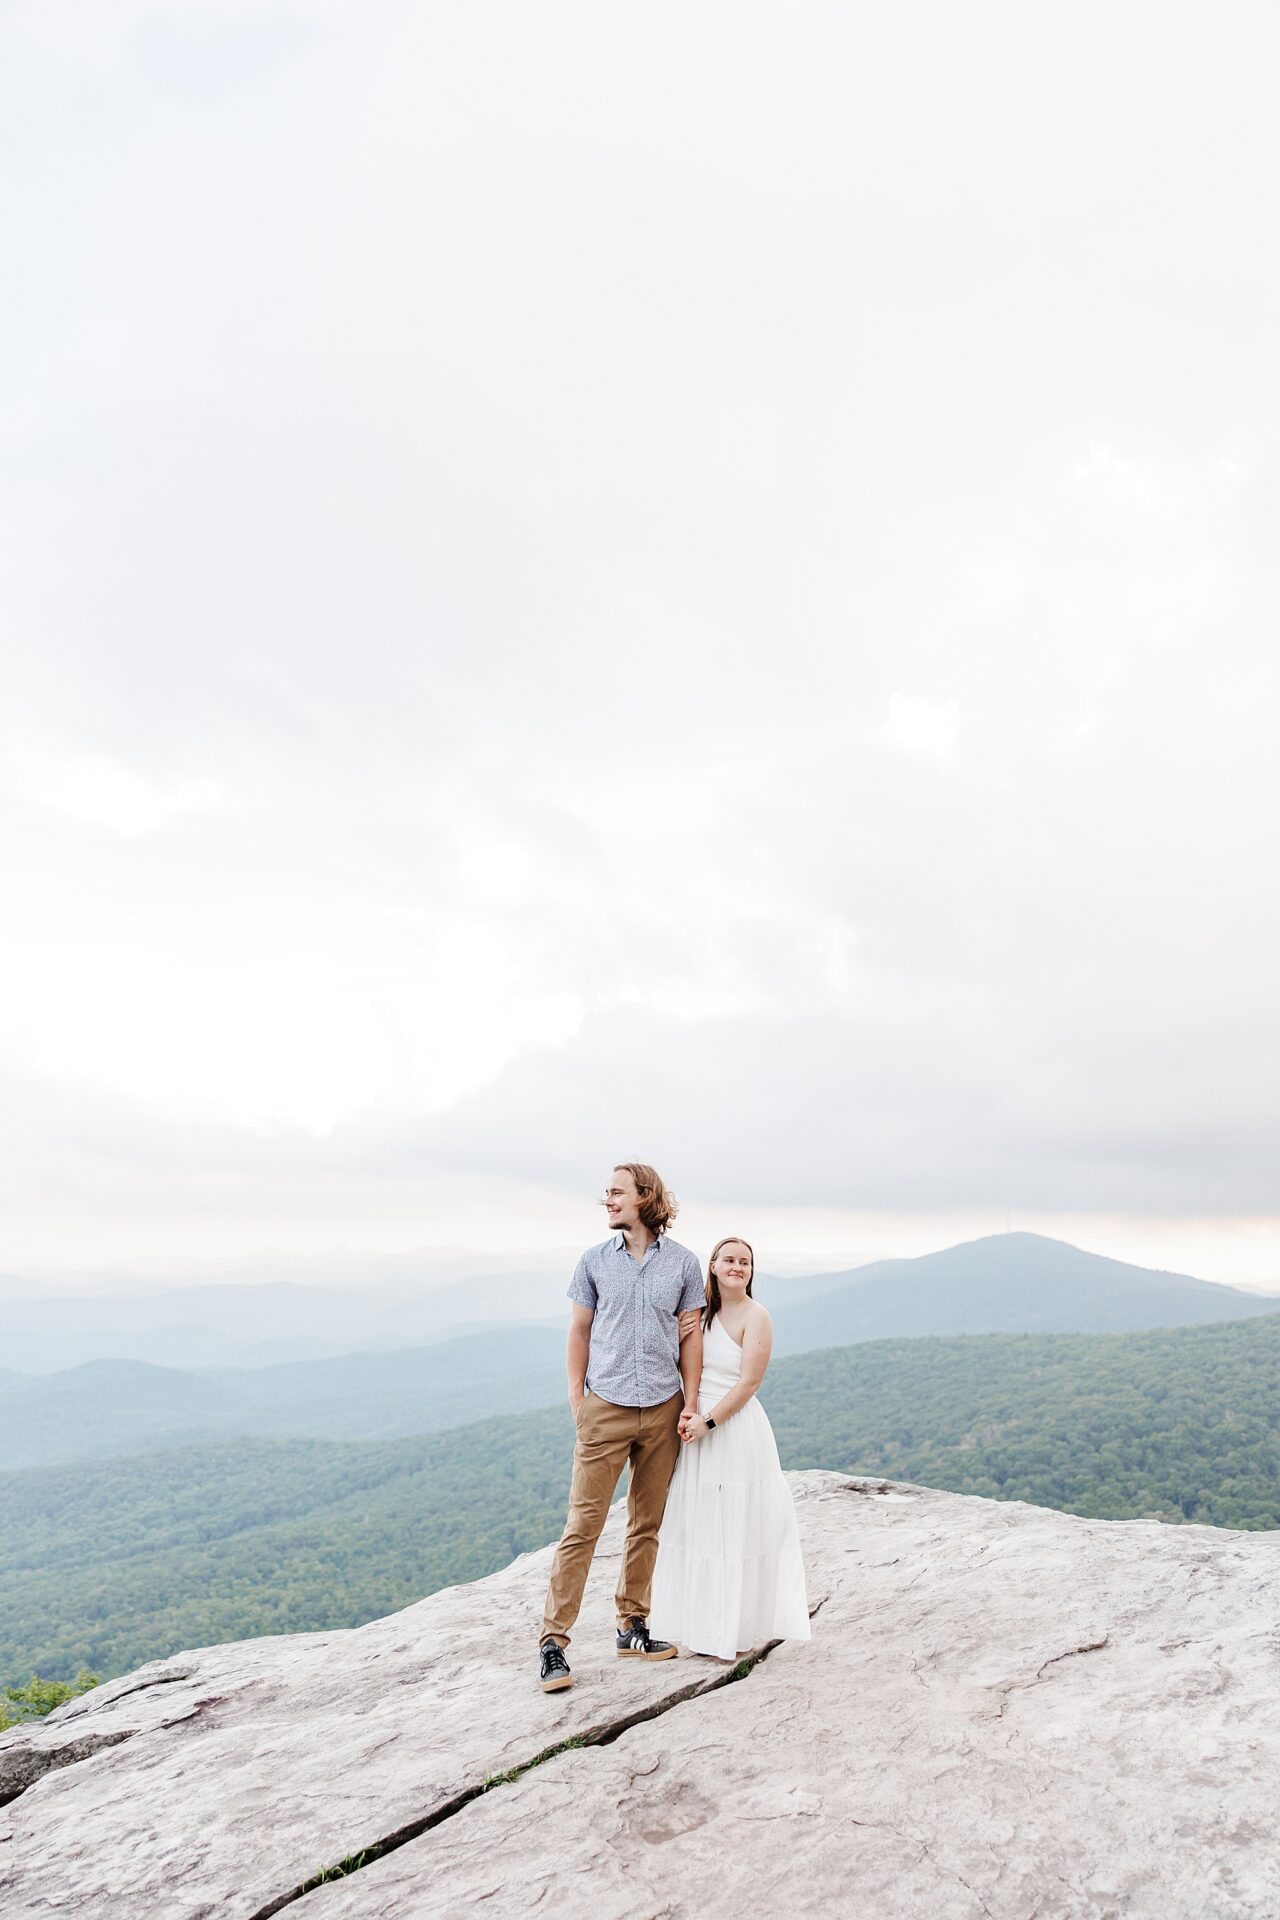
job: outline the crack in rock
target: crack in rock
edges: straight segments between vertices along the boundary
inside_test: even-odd
[[[633,1727],[656,1719],[684,1703],[715,1692],[745,1678],[783,1642],[775,1638],[722,1673],[692,1682],[654,1704],[587,1730],[541,1752],[503,1774],[467,1788],[424,1815],[375,1840],[256,1910],[247,1920],[267,1920],[327,1882],[353,1874],[446,1822],[496,1786],[511,1783],[527,1772],[569,1750],[611,1745]]]
[[[204,1709],[221,1704],[228,1696],[214,1693],[196,1700],[182,1711],[156,1723],[155,1727],[139,1726],[97,1732],[86,1731],[56,1745],[24,1745],[17,1742],[0,1750],[0,1808],[13,1802],[47,1774],[93,1757],[96,1753],[134,1738],[144,1732],[168,1728],[199,1716]],[[60,1726],[94,1709],[112,1709],[120,1699],[160,1686],[180,1683],[195,1676],[196,1668],[168,1672],[139,1682],[106,1699],[95,1701],[90,1693],[74,1703],[80,1711],[66,1714]],[[31,1730],[48,1724],[42,1721],[26,1723]]]
[[[195,1666],[167,1671],[138,1681],[108,1696],[99,1696],[104,1704],[113,1705],[137,1693],[159,1687],[177,1684],[196,1677],[199,1671]],[[93,1694],[85,1696],[86,1702],[92,1702]]]
[[[844,1481],[838,1491],[845,1491],[864,1496],[883,1496],[887,1494],[903,1492],[906,1498],[916,1498],[916,1490],[912,1489],[909,1494],[904,1491],[911,1483],[898,1483],[881,1479],[861,1478]]]
[[[67,1705],[60,1713],[60,1724],[66,1724],[72,1719],[113,1706],[135,1694],[158,1687],[174,1684],[194,1678],[199,1669],[191,1667],[165,1672],[124,1686],[117,1692],[110,1692],[108,1686],[96,1688]]]
[[[1011,1697],[1016,1693],[1029,1690],[1037,1685],[1049,1668],[1069,1659],[1105,1649],[1109,1643],[1109,1633],[1105,1631],[1100,1639],[1069,1648],[1043,1661],[1029,1680],[1012,1682],[1001,1688],[999,1706],[994,1718],[998,1722],[1002,1720]]]
[[[917,1844],[921,1847],[921,1858],[927,1860],[936,1872],[952,1879],[967,1891],[978,1904],[987,1920],[995,1920],[992,1911],[976,1888],[969,1882],[954,1868],[939,1861],[928,1843],[916,1835]]]
[[[1109,1644],[1109,1634],[1104,1632],[1100,1639],[1071,1648],[1042,1662],[1035,1675],[1035,1681],[1038,1681],[1048,1668],[1068,1659],[1103,1649]]]
[[[135,1736],[137,1729],[123,1730],[84,1735],[55,1748],[13,1746],[0,1754],[0,1806],[10,1804],[48,1773],[90,1758],[99,1751],[120,1744]]]

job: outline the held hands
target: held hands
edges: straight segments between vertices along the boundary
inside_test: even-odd
[[[697,1412],[696,1407],[686,1407],[681,1413],[678,1424],[679,1435],[682,1443],[696,1442],[705,1436],[708,1430],[705,1418]]]

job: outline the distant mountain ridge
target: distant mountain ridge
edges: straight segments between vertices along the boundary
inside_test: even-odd
[[[1186,1275],[1146,1269],[1089,1252],[1048,1237],[1022,1232],[986,1237],[920,1257],[879,1262],[844,1275],[828,1275],[821,1297],[774,1312],[775,1352],[788,1354],[887,1338],[994,1332],[1061,1333],[1122,1332],[1225,1321],[1277,1311],[1280,1301]]]
[[[557,1403],[565,1396],[563,1303],[552,1322],[494,1326],[421,1345],[365,1350],[253,1368],[208,1367],[185,1371],[131,1360],[96,1360],[53,1374],[0,1373],[0,1468],[32,1467],[232,1435],[367,1441],[407,1437]],[[773,1312],[776,1356],[899,1338],[962,1333],[1124,1332],[1247,1318],[1275,1311],[1280,1302],[1184,1276],[1141,1269],[1035,1235],[1017,1234],[980,1240],[912,1260],[887,1261],[846,1273],[775,1282],[762,1275],[760,1293]],[[524,1300],[525,1278],[516,1275],[517,1300]]]
[[[362,1287],[315,1286],[292,1281],[234,1281],[97,1296],[61,1296],[0,1302],[0,1350],[8,1363],[30,1373],[47,1373],[102,1359],[145,1361],[156,1366],[194,1370],[260,1368],[294,1361],[331,1359],[358,1352],[414,1349],[484,1328],[565,1325],[566,1291],[574,1260],[555,1267],[484,1271],[444,1282],[371,1279]],[[777,1279],[768,1283],[780,1296],[798,1302],[824,1290],[826,1274]]]
[[[408,1256],[372,1263],[365,1285],[316,1285],[293,1279],[240,1279],[108,1294],[0,1300],[0,1351],[6,1367],[46,1374],[96,1359],[135,1359],[164,1367],[196,1370],[258,1368],[372,1351],[419,1348],[484,1328],[563,1325],[569,1263],[538,1254],[516,1264],[441,1279],[426,1267],[414,1282]],[[1154,1272],[1026,1232],[985,1238],[914,1259],[880,1260],[841,1271],[759,1276],[758,1292],[773,1314],[779,1353],[860,1340],[930,1333],[993,1331],[1118,1331],[1236,1317],[1280,1306],[1280,1295],[1263,1296],[1179,1274]]]
[[[0,1374],[0,1469],[18,1469],[88,1460],[233,1436],[303,1437],[366,1442],[428,1434],[493,1416],[550,1405],[565,1394],[564,1336],[562,1328],[501,1328],[404,1351],[358,1353],[255,1369],[177,1370],[134,1360],[95,1360],[56,1374]]]
[[[0,1341],[7,1362],[30,1372],[45,1372],[99,1359],[133,1359],[178,1368],[251,1367],[336,1356],[373,1348],[420,1347],[477,1325],[535,1322],[561,1313],[568,1273],[531,1268],[523,1271],[483,1273],[441,1283],[371,1280],[366,1286],[320,1286],[291,1281],[224,1282],[96,1296],[53,1295],[0,1302]]]

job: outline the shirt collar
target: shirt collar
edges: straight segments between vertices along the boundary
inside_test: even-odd
[[[656,1254],[663,1244],[662,1236],[653,1238],[642,1259],[641,1264],[652,1254]],[[613,1237],[612,1245],[615,1250],[626,1250],[626,1238],[624,1230],[618,1230]]]

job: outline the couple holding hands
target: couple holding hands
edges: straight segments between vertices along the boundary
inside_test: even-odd
[[[604,1197],[612,1237],[582,1255],[569,1288],[568,1389],[576,1436],[568,1519],[554,1559],[540,1639],[539,1682],[547,1693],[573,1684],[565,1650],[580,1607],[591,1560],[624,1466],[631,1466],[627,1528],[617,1592],[616,1654],[659,1661],[677,1656],[677,1645],[728,1661],[768,1640],[810,1638],[809,1618],[795,1512],[767,1417],[755,1396],[768,1364],[773,1336],[768,1312],[752,1297],[753,1257],[749,1243],[731,1236],[715,1246],[704,1281],[695,1256],[667,1236],[677,1205],[658,1174],[642,1162],[615,1166]]]

